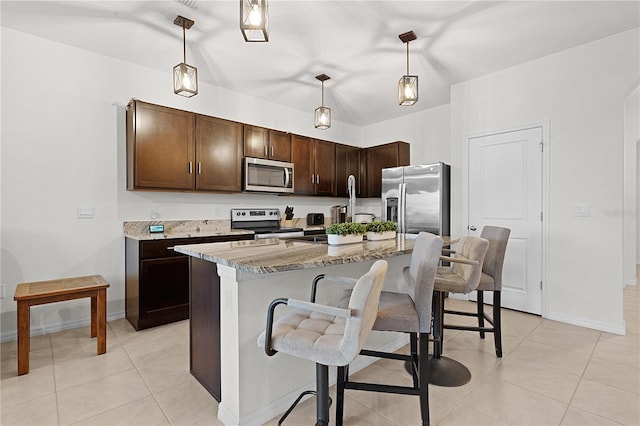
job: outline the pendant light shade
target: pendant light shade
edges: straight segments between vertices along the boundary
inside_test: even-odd
[[[240,28],[246,42],[269,42],[268,31],[268,4],[267,0],[240,0]]]
[[[409,42],[414,40],[417,38],[414,32],[412,31],[399,35],[399,37],[407,46],[407,74],[401,77],[398,83],[398,101],[400,106],[407,106],[414,105],[418,100],[418,75],[409,75]]]
[[[177,65],[173,69],[173,77],[174,93],[186,97],[191,97],[198,94],[198,89],[197,68],[186,63],[186,29],[190,29],[195,21],[179,16],[174,20],[174,24],[182,27],[183,31],[183,62]]]
[[[321,129],[323,130],[328,129],[331,125],[331,109],[324,106],[324,82],[331,78],[325,74],[321,74],[315,77],[315,78],[322,82],[322,90],[321,107],[316,108],[315,112],[314,121],[315,128]]]

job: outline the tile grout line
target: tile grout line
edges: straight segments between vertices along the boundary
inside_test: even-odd
[[[533,328],[526,334],[523,337],[520,341],[510,352],[502,355],[504,355],[499,361],[476,385],[469,393],[468,396],[477,389],[482,384],[486,381],[494,374],[496,369],[503,363],[505,358],[511,357],[513,352],[526,340],[528,336],[532,334],[545,320],[541,318],[542,320]],[[501,422],[507,423],[505,419],[498,418],[492,414],[467,404],[464,400],[460,403],[471,408],[491,417],[496,419]],[[527,389],[509,382],[504,381],[501,379],[496,379],[504,382],[518,387],[525,390],[533,392],[531,390]],[[452,408],[447,414],[447,417],[453,410]]]
[[[51,352],[52,370],[53,379],[54,387],[54,391],[56,406],[56,412],[57,424],[60,425],[61,423],[59,404],[58,395],[58,391],[56,377],[56,365],[53,346],[53,343],[50,332],[48,335]]]
[[[173,424],[165,410],[162,405],[158,400],[155,394],[151,389],[141,373],[140,372],[137,365],[131,357],[122,341],[120,339],[115,331],[113,332],[120,343],[127,357],[131,362],[136,372],[142,381],[149,392],[149,393],[158,407],[160,409],[168,424],[173,425]]]

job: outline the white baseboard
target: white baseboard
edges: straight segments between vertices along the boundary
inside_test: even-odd
[[[624,321],[620,324],[607,323],[596,321],[592,321],[584,318],[571,316],[563,314],[552,313],[548,313],[545,317],[547,319],[566,323],[583,327],[625,336],[626,332],[626,326]]]
[[[86,318],[76,319],[57,323],[47,324],[43,326],[33,327],[30,330],[30,336],[33,337],[67,330],[91,325],[91,318],[86,316]],[[12,330],[0,334],[0,343],[17,340],[17,330]],[[107,322],[114,320],[120,319],[125,317],[125,311],[110,313],[107,314]]]
[[[223,401],[219,404],[218,411],[218,418],[224,425],[253,425],[264,424],[287,410],[296,398],[303,392],[307,390],[315,390],[316,384],[314,380],[293,390],[271,404],[240,419],[227,409]],[[371,349],[384,352],[393,352],[408,344],[408,339],[407,335],[400,335],[379,348]],[[378,359],[372,357],[358,356],[349,366],[350,375],[376,362]],[[329,368],[329,386],[335,385],[337,380],[335,368]],[[315,368],[311,362],[309,368]]]

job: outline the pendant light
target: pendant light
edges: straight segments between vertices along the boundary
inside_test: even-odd
[[[197,68],[187,64],[186,61],[186,29],[190,29],[193,25],[195,21],[181,16],[177,16],[173,23],[183,28],[183,62],[177,65],[173,69],[173,75],[174,93],[186,97],[191,97],[198,94]]]
[[[406,75],[402,76],[398,83],[398,101],[400,106],[407,106],[414,105],[418,100],[418,75],[409,75],[409,42],[415,40],[417,37],[413,31],[409,31],[409,32],[398,35],[402,42],[406,44],[407,48],[407,70]]]
[[[268,42],[269,39],[267,31],[268,25],[268,4],[267,0],[240,0],[240,28],[246,42]]]
[[[321,74],[314,77],[318,80],[322,82],[322,89],[321,106],[315,110],[315,120],[314,118],[315,128],[324,130],[329,128],[331,125],[331,109],[324,106],[324,82],[331,78],[325,74]]]

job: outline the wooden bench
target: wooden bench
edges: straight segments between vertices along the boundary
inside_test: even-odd
[[[106,290],[110,285],[102,276],[97,275],[18,284],[13,298],[17,303],[18,353],[18,375],[29,373],[30,329],[30,307],[38,305],[89,297],[91,298],[91,337],[97,337],[97,351],[98,355],[106,353]]]

